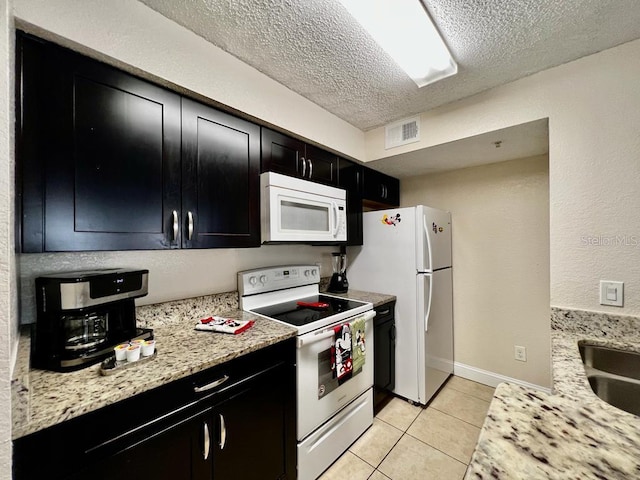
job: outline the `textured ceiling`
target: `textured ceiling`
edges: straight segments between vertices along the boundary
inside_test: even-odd
[[[640,38],[640,0],[423,0],[459,66],[457,75],[420,89],[386,54],[350,16],[336,0],[140,0],[146,5],[182,25],[358,128],[366,130],[454,101],[531,74],[635,39]]]

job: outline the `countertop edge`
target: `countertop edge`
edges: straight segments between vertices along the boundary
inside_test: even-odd
[[[640,351],[640,337],[635,327],[640,324],[640,319],[626,316],[609,320],[607,314],[552,308],[552,356],[553,394],[544,393],[529,387],[506,383],[500,384],[496,389],[465,476],[466,480],[482,478],[517,479],[521,478],[544,479],[585,478],[626,478],[632,478],[640,469],[640,418],[616,408],[599,399],[590,388],[578,349],[578,341],[582,340],[598,344]]]
[[[19,340],[18,355],[11,381],[12,419],[12,441],[17,439],[136,395],[253,352],[296,336],[296,329],[260,316],[238,310],[237,291],[137,307],[138,327],[154,328],[158,350],[158,358],[148,363],[148,369],[168,370],[151,377],[147,370],[143,381],[132,387],[118,384],[118,379],[125,383],[135,377],[135,368],[106,377],[99,376],[99,365],[90,366],[77,372],[61,373],[31,370],[29,366],[30,339],[29,328],[23,328]],[[204,359],[181,363],[179,358],[166,358],[172,356],[167,340],[196,339],[200,347],[220,349],[235,341],[232,335],[203,332],[192,333],[192,325],[199,319],[212,314],[241,319],[256,318],[256,324],[235,340],[243,342],[230,351],[214,356],[209,353],[203,355]],[[370,302],[376,307],[395,300],[395,296],[354,290],[350,290],[344,294],[325,293],[361,301]],[[62,392],[66,381],[70,395],[64,399]],[[260,338],[251,342],[252,335]]]

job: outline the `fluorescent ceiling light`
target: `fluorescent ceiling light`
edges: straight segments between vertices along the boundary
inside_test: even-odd
[[[370,34],[376,41],[416,83],[418,87],[422,87],[446,77],[457,73],[457,65],[451,56],[448,49],[426,11],[420,0],[338,0]]]

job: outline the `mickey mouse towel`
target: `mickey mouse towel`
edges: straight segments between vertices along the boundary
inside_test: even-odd
[[[349,324],[345,324],[334,327],[334,341],[331,350],[331,366],[333,373],[333,378],[342,379],[352,373],[352,350],[351,329]]]

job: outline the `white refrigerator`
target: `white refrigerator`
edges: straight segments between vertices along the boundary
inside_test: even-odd
[[[363,213],[363,247],[349,247],[347,276],[350,288],[354,289],[395,295],[397,299],[395,315],[396,334],[395,357],[395,394],[420,404],[425,405],[453,371],[453,312],[452,289],[451,234],[451,218],[448,212],[424,206],[411,207],[369,212]]]

